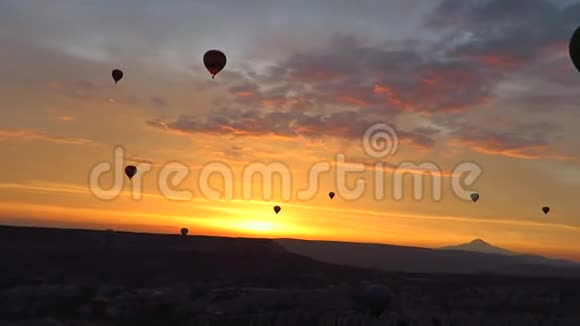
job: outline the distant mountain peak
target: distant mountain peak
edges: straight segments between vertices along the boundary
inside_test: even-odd
[[[471,244],[480,244],[491,245],[485,241],[481,239],[478,238],[473,240],[472,241],[468,243]]]
[[[496,247],[481,239],[477,238],[467,243],[454,246],[448,246],[439,249],[448,250],[459,250],[483,253],[505,255],[514,255],[516,254],[508,250]]]

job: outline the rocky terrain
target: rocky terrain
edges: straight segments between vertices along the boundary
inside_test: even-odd
[[[287,252],[273,240],[239,239],[189,236],[145,235],[111,232],[14,228],[0,227],[0,325],[62,326],[67,325],[176,325],[294,326],[303,325],[361,326],[366,325],[451,326],[490,325],[580,325],[580,280],[568,278],[538,278],[494,275],[426,274],[399,273],[329,264]],[[371,317],[362,289],[367,283],[379,283],[388,287],[390,301],[380,318]]]

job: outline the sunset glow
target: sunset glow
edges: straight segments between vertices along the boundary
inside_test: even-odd
[[[109,0],[91,6],[64,1],[31,2],[10,0],[0,3],[0,71],[0,158],[0,224],[131,230],[177,234],[183,226],[192,234],[337,240],[435,247],[481,238],[511,250],[580,260],[580,222],[577,196],[580,183],[579,76],[561,45],[569,38],[572,26],[560,5],[553,4],[551,21],[562,22],[554,31],[536,31],[521,43],[518,31],[541,24],[531,15],[499,36],[483,28],[502,19],[461,8],[469,19],[461,21],[432,2],[387,1],[355,10],[341,2],[329,8],[278,2],[265,9],[256,1],[228,6],[207,2],[203,5],[176,1],[152,3],[149,10],[132,0],[122,7]],[[377,139],[378,147],[397,142],[391,153],[373,156],[364,145],[363,134],[376,123],[386,123],[397,132],[390,140]],[[229,57],[225,68],[213,80],[201,61],[204,52],[217,47]],[[481,168],[481,175],[470,183],[459,177],[463,163]],[[138,165],[138,174],[130,181],[122,172],[126,164]],[[111,69],[122,68],[126,75],[116,85],[111,78]],[[362,166],[365,171],[340,176],[340,168]],[[91,174],[107,164],[97,178],[99,190],[91,182]],[[473,190],[482,195],[477,204],[468,199]],[[358,183],[365,188],[359,195],[351,195]],[[278,215],[272,210],[276,204],[283,208]],[[546,205],[552,209],[548,215],[540,211]],[[114,159],[120,147],[123,160]],[[337,193],[333,200],[328,197],[329,190]]]

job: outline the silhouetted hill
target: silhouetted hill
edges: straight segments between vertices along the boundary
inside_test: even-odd
[[[217,282],[223,285],[229,284],[270,286],[284,284],[288,286],[317,286],[331,282],[370,278],[375,272],[361,269],[318,262],[312,259],[288,252],[272,240],[264,239],[224,238],[217,237],[168,235],[62,229],[54,229],[1,226],[0,231],[0,280],[21,281],[32,280],[100,282],[140,285],[169,284],[194,281]]]
[[[447,272],[461,263],[481,262],[485,258],[489,266],[498,266],[493,257],[511,257],[466,252],[377,245],[282,240],[252,239],[105,232],[97,231],[7,227],[0,228],[0,325],[80,325],[122,325],[126,326],[171,325],[244,325],[282,326],[309,325],[481,325],[528,325],[532,319],[535,325],[578,325],[580,318],[577,313],[580,296],[579,283],[562,278],[548,278],[543,275],[561,273],[562,269],[537,265],[505,265],[508,272],[517,274],[524,268],[528,275],[541,276],[532,278],[491,274],[428,274],[396,273],[325,263],[286,251],[282,245],[301,248],[305,251],[330,251],[335,260],[344,262],[348,258],[359,264],[394,266],[398,264],[420,270],[438,269]],[[369,305],[364,290],[369,283],[378,283],[387,287],[391,295],[382,320],[369,316]],[[363,261],[355,261],[352,257],[363,257]]]
[[[437,250],[425,248],[388,245],[322,241],[310,241],[291,239],[280,239],[276,241],[288,251],[325,262],[367,268],[378,268],[383,270],[418,273],[483,273],[540,276],[580,277],[580,265],[575,263],[550,260],[545,261],[535,256],[524,255],[512,256],[456,250]]]
[[[283,284],[290,286],[311,286],[336,282],[368,279],[380,276],[377,270],[416,273],[478,273],[541,276],[580,276],[580,269],[575,265],[541,263],[536,256],[510,256],[454,250],[442,250],[388,245],[282,239],[278,240],[241,238],[148,234],[120,232],[20,227],[0,227],[0,265],[0,280],[56,280],[73,279],[78,280],[116,282],[127,284],[157,284],[187,282],[195,280],[214,281],[224,284],[266,285]]]
[[[0,245],[4,248],[34,248],[38,250],[49,249],[69,250],[88,249],[101,249],[107,245],[111,245],[118,249],[144,249],[152,250],[156,249],[183,250],[194,250],[202,252],[258,252],[279,253],[286,252],[280,245],[269,239],[237,238],[202,236],[190,236],[184,237],[180,235],[156,234],[109,231],[69,229],[30,227],[0,226]]]

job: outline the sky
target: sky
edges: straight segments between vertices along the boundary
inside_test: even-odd
[[[580,260],[580,219],[577,213],[580,181],[579,76],[568,56],[568,43],[580,15],[580,4],[570,1],[526,0],[453,1],[363,0],[266,1],[186,0],[148,1],[0,0],[0,161],[0,224],[128,230],[147,232],[177,233],[184,226],[193,234],[338,240],[432,247],[462,243],[478,238],[510,250]],[[227,55],[227,65],[213,80],[203,65],[203,54],[217,48]],[[130,180],[121,172],[127,164],[138,165],[138,175]],[[115,85],[110,74],[115,67],[124,70],[124,78]],[[357,165],[365,169],[342,178],[339,170]],[[272,167],[286,171],[267,180]],[[111,169],[97,178],[97,171],[108,164]],[[474,191],[481,195],[475,204],[468,197]],[[356,185],[365,187],[359,195],[350,192]],[[274,204],[283,208],[279,214],[273,213]],[[327,166],[327,172],[316,174],[318,168]],[[552,209],[547,215],[542,212],[543,205]]]

